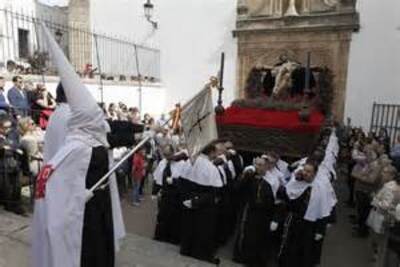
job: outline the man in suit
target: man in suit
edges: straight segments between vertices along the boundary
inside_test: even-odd
[[[10,105],[14,108],[17,115],[21,116],[25,116],[28,114],[29,106],[28,99],[26,93],[23,89],[23,81],[22,77],[18,76],[14,76],[12,80],[14,84],[14,86],[8,91],[7,95]]]
[[[0,113],[5,112],[9,107],[8,102],[7,104],[5,93],[4,91],[5,81],[4,77],[0,76]]]

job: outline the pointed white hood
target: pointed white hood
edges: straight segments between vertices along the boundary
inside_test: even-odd
[[[45,25],[43,23],[42,26],[43,32],[48,45],[52,60],[58,71],[68,103],[71,109],[71,116],[68,122],[68,131],[67,138],[69,137],[78,138],[92,146],[103,145],[108,147],[107,136],[108,129],[104,114],[94,98],[82,82],[58,45]]]

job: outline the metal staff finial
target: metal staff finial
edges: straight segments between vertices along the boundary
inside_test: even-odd
[[[219,80],[218,93],[218,97],[217,106],[215,107],[215,111],[217,115],[219,115],[223,114],[225,110],[222,104],[223,104],[222,97],[222,93],[224,89],[223,86],[224,70],[225,58],[225,54],[226,53],[222,52],[221,57],[221,65],[219,75]]]

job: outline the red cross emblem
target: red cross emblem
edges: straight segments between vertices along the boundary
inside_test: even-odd
[[[45,198],[46,184],[54,170],[51,165],[47,165],[43,167],[39,174],[37,178],[36,184],[35,199],[38,199]]]

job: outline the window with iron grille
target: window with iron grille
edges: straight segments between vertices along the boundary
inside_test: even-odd
[[[24,29],[18,29],[18,44],[19,58],[22,59],[28,59],[29,55],[29,31]]]

